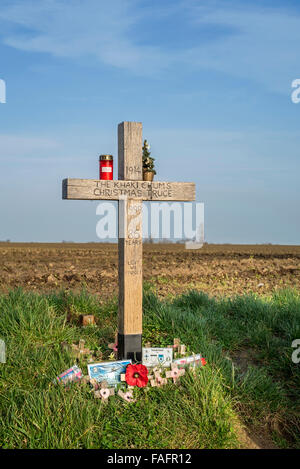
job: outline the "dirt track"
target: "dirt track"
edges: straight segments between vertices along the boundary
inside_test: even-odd
[[[252,291],[262,293],[289,286],[300,289],[300,246],[246,245],[205,245],[202,249],[194,251],[186,250],[183,245],[145,244],[143,258],[144,280],[152,283],[160,296],[173,295],[193,288],[205,291],[213,295],[220,294],[228,295]],[[0,243],[0,291],[21,286],[28,290],[41,291],[48,291],[61,288],[77,290],[84,286],[91,292],[99,294],[103,300],[117,293],[118,245],[97,243],[85,244],[40,244]]]

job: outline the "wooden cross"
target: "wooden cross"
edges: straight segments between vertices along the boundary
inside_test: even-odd
[[[118,359],[125,358],[141,361],[142,343],[142,201],[195,201],[195,184],[182,182],[154,182],[143,181],[142,164],[142,123],[136,122],[123,122],[118,125],[118,180],[63,179],[62,194],[63,199],[80,200],[119,200],[119,236],[118,240],[119,252],[119,291],[118,334]]]

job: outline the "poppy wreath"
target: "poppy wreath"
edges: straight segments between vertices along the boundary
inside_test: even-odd
[[[133,365],[129,364],[126,369],[125,379],[127,384],[130,386],[134,386],[143,387],[147,386],[148,380],[148,371],[147,367],[141,364]]]

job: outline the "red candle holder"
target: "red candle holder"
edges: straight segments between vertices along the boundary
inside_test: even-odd
[[[99,158],[99,174],[100,180],[113,180],[113,156],[111,155],[100,155]]]

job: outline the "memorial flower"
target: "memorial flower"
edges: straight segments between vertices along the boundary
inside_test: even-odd
[[[202,357],[201,360],[203,366],[207,364],[206,359]]]
[[[110,390],[107,388],[103,388],[100,390],[100,394],[103,400],[105,400],[109,398],[110,394]]]
[[[126,369],[126,373],[125,376],[126,382],[129,386],[133,386],[144,387],[147,385],[148,381],[148,371],[147,367],[141,364],[136,364],[138,365],[128,365]]]

